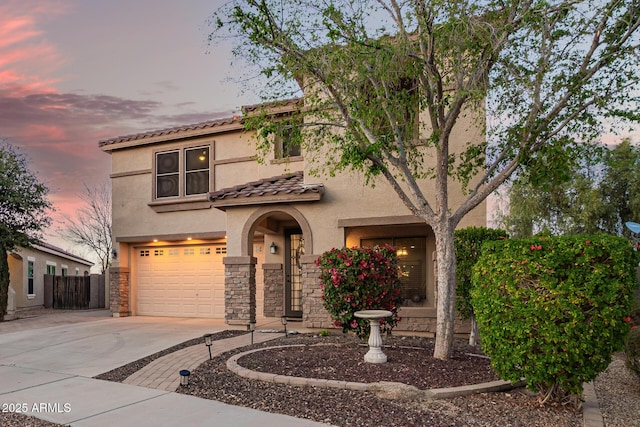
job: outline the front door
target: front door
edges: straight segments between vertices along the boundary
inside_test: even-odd
[[[304,252],[304,239],[301,230],[290,230],[285,233],[285,316],[302,318],[302,271],[300,261],[300,257]]]

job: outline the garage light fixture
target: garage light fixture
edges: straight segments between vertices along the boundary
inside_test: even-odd
[[[276,246],[275,242],[272,242],[270,246],[270,253],[272,254],[276,254],[277,252],[278,247]]]
[[[204,338],[204,342],[205,344],[208,348],[210,359],[211,361],[212,359],[211,349],[212,343],[212,334],[206,334],[202,337]]]

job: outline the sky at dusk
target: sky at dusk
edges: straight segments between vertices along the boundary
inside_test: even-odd
[[[229,46],[206,43],[211,29],[206,21],[226,0],[0,0],[0,138],[20,148],[30,160],[30,167],[51,190],[50,198],[55,208],[54,225],[48,233],[47,241],[88,257],[88,253],[75,250],[55,234],[63,214],[72,215],[83,202],[79,198],[84,184],[95,186],[109,180],[111,156],[99,150],[98,141],[112,137],[208,120],[231,115],[243,105],[259,102],[257,96],[237,82],[244,73],[233,60]],[[640,139],[640,131],[626,133],[637,143]],[[619,141],[619,136],[607,136],[602,140],[609,143]]]
[[[253,94],[242,95],[242,88],[228,77],[237,76],[228,47],[207,44],[207,37],[211,30],[206,21],[225,0],[1,0],[0,5],[0,137],[19,148],[30,160],[30,167],[51,190],[50,198],[56,209],[54,220],[59,221],[62,214],[72,215],[79,205],[84,182],[91,187],[109,179],[111,157],[98,149],[98,141],[116,136],[207,120],[231,114],[243,105],[257,102]],[[52,230],[47,238],[51,243],[60,244]]]

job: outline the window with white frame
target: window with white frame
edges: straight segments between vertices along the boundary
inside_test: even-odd
[[[55,275],[56,273],[56,265],[58,265],[54,262],[47,261],[46,264],[46,274],[49,275]]]
[[[61,267],[61,274],[63,277],[68,276],[68,266],[64,264],[62,264]]]
[[[155,199],[161,199],[176,198],[204,194],[209,191],[210,169],[210,146],[200,146],[155,153]]]
[[[27,269],[28,291],[28,295],[33,295],[35,294],[34,285],[34,265],[35,259],[30,257],[28,258]]]

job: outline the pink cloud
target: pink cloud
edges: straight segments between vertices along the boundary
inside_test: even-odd
[[[29,124],[21,136],[28,140],[36,141],[46,139],[57,141],[66,140],[68,136],[66,130],[59,126],[51,125]]]
[[[98,150],[98,141],[119,135],[135,133],[145,130],[213,119],[214,114],[188,113],[173,116],[158,115],[164,105],[155,101],[130,99],[108,95],[64,92],[60,90],[61,79],[55,75],[67,58],[61,49],[50,42],[42,23],[61,13],[69,13],[75,2],[67,0],[0,0],[0,138],[8,138],[10,143],[22,149],[30,160],[30,167],[51,190],[50,199],[55,208],[53,231],[59,226],[64,215],[73,216],[83,203],[78,196],[83,192],[83,184],[96,185],[108,179],[111,167],[110,156]],[[160,86],[166,90],[175,89],[171,82],[161,82]]]
[[[41,34],[42,33],[34,29],[34,20],[30,17],[16,17],[4,22],[0,22],[0,49],[26,41]]]

